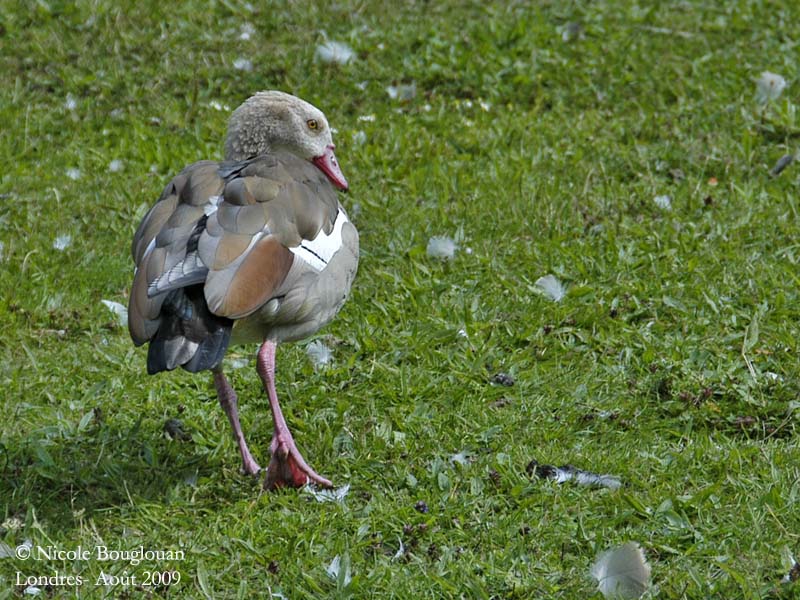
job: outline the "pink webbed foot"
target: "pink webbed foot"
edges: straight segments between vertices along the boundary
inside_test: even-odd
[[[267,490],[272,490],[284,487],[292,487],[299,488],[311,483],[328,488],[333,487],[331,481],[319,475],[307,464],[297,448],[291,436],[287,436],[276,433],[271,444],[271,459],[267,469],[263,487]]]
[[[274,436],[270,447],[271,453],[271,458],[264,481],[264,489],[271,490],[283,487],[302,487],[308,483],[312,483],[325,487],[332,487],[332,482],[316,473],[305,461],[297,448],[281,410],[278,400],[274,382],[275,370],[275,357],[276,343],[267,339],[262,345],[257,356],[257,367],[268,396],[274,424]]]

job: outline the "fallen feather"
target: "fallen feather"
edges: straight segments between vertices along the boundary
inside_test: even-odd
[[[327,41],[317,47],[315,54],[316,59],[325,63],[332,63],[344,65],[355,59],[355,53],[351,47],[344,43],[333,41]]]
[[[128,317],[128,311],[126,306],[118,302],[109,300],[102,299],[101,302],[113,313],[117,316],[118,323],[123,326],[127,325]]]
[[[645,31],[660,34],[671,36],[680,37],[686,39],[690,39],[694,37],[694,33],[683,31],[670,29],[665,27],[647,26],[641,26],[640,28]]]
[[[76,110],[77,106],[77,101],[75,97],[70,93],[68,93],[65,101],[64,105],[66,109],[72,111]]]
[[[778,99],[787,85],[786,81],[782,76],[768,71],[764,71],[756,82],[757,88],[757,100],[761,103],[765,103],[769,101]]]
[[[454,464],[458,464],[463,466],[469,464],[470,458],[466,451],[462,451],[457,453],[450,456],[450,461],[454,463]]]
[[[415,97],[417,92],[416,83],[412,83],[410,84],[403,84],[395,86],[394,85],[386,87],[386,91],[391,100],[410,101]]]
[[[326,489],[318,490],[310,485],[306,485],[303,489],[304,492],[309,495],[315,500],[320,503],[327,502],[334,502],[339,503],[343,502],[350,489],[350,484],[344,484],[346,485],[333,489]]]
[[[319,340],[314,340],[306,346],[306,352],[315,368],[318,369],[328,365],[332,362],[333,357],[332,350],[323,342]]]
[[[365,132],[361,130],[353,133],[352,136],[353,142],[357,145],[363,145],[367,141],[367,137]]]
[[[256,33],[256,29],[250,22],[245,22],[240,29],[239,39],[245,41],[250,39]]]
[[[4,542],[0,541],[0,559],[7,558],[12,558],[16,556],[15,549],[10,546]]]
[[[648,590],[651,571],[641,548],[636,542],[629,542],[621,546],[606,551],[602,553],[592,567],[591,574],[598,582],[599,591],[607,598],[619,598],[632,599],[639,598]]]
[[[335,580],[339,580],[342,567],[341,565],[342,561],[339,555],[336,555],[330,564],[326,568],[326,572],[328,576]],[[343,579],[341,579],[342,584],[346,587],[351,581],[351,577],[349,561],[345,561],[345,565],[343,575]]]
[[[46,304],[46,310],[50,311],[54,311],[59,309],[63,305],[64,297],[64,293],[58,292],[47,297]]]
[[[163,424],[163,429],[172,440],[185,441],[192,441],[192,435],[185,431],[183,422],[179,419],[175,418],[170,418]]]
[[[538,278],[534,285],[553,301],[558,302],[566,295],[566,290],[560,280],[551,274]]]
[[[228,112],[230,109],[228,105],[227,104],[223,104],[216,100],[212,100],[209,104],[209,106],[215,110]]]
[[[660,209],[665,210],[671,210],[671,197],[668,195],[659,195],[654,197],[654,202]]]
[[[109,163],[108,167],[108,171],[114,173],[122,171],[124,167],[123,161],[118,159],[114,159]]]
[[[571,42],[577,40],[583,39],[584,36],[582,24],[577,22],[568,22],[561,30],[561,37],[563,42]]]
[[[370,114],[368,115],[362,115],[357,118],[358,121],[365,122],[373,122],[376,120],[376,116],[374,114]]]
[[[507,373],[503,372],[497,372],[492,378],[491,382],[495,384],[507,387],[511,387],[515,384],[515,380],[513,376]]]
[[[0,529],[3,529],[7,531],[16,531],[22,529],[24,524],[20,518],[16,517],[10,517],[0,524]]]
[[[430,237],[427,246],[427,254],[429,257],[449,260],[453,258],[458,247],[452,238],[441,236]]]
[[[579,485],[594,487],[603,487],[614,490],[619,489],[622,485],[620,478],[616,476],[608,474],[599,474],[579,469],[571,465],[566,465],[558,467],[540,464],[535,459],[530,461],[526,469],[529,475],[547,479],[553,479],[559,484],[569,481],[573,481]]]
[[[74,168],[68,168],[66,171],[66,175],[69,179],[74,180],[79,180],[81,177],[81,172],[79,169],[72,167]]]
[[[399,547],[396,553],[393,555],[392,560],[394,561],[399,559],[403,557],[405,553],[405,548],[401,538],[398,538],[399,543]]]
[[[53,244],[53,248],[57,250],[62,251],[71,245],[72,239],[71,235],[67,234],[64,234],[59,236],[54,240]]]
[[[797,582],[800,578],[800,563],[796,562],[792,556],[791,560],[792,564],[787,574],[781,579],[781,583],[792,583]]]
[[[28,586],[23,592],[23,594],[28,595],[38,595],[43,591],[39,588],[34,586]]]
[[[787,167],[794,161],[795,157],[793,154],[786,154],[779,159],[771,170],[770,175],[774,177],[778,175]]]
[[[227,361],[231,369],[240,369],[248,366],[249,362],[246,358],[232,358]]]
[[[341,559],[339,555],[336,555],[332,560],[330,564],[326,568],[326,573],[333,579],[337,578],[340,571],[340,565]]]
[[[248,59],[241,57],[236,59],[233,63],[233,67],[238,70],[248,72],[253,70],[253,66],[252,62]]]

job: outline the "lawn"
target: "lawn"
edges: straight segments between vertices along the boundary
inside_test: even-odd
[[[777,160],[798,150],[800,4],[786,0],[651,2],[265,2],[236,0],[120,3],[0,0],[0,412],[0,554],[26,544],[61,552],[41,559],[0,558],[0,598],[23,597],[26,576],[73,577],[59,585],[40,585],[38,597],[55,598],[602,598],[589,571],[600,552],[633,540],[640,544],[653,571],[647,598],[800,598],[799,584],[781,583],[800,551],[800,450],[798,443],[800,321],[797,163],[771,175]],[[290,91],[323,109],[336,131],[337,156],[352,189],[342,200],[361,234],[361,264],[351,297],[335,321],[315,337],[333,350],[332,363],[316,369],[303,342],[279,348],[277,389],[299,447],[312,466],[348,493],[337,501],[318,501],[309,490],[261,493],[260,482],[239,473],[240,459],[208,374],[145,374],[145,356],[102,300],[126,303],[132,276],[129,242],[140,219],[178,169],[201,158],[219,158],[229,111],[261,88]],[[265,465],[271,433],[268,405],[255,370],[255,347],[234,347],[225,365],[242,403],[242,423],[257,459]],[[619,490],[539,478],[528,465],[533,460],[619,477]],[[356,54],[346,65],[321,61],[316,49],[328,40],[348,44]],[[781,97],[759,102],[756,82],[765,70],[787,78]],[[431,237],[450,237],[457,247],[451,260],[428,256]],[[547,274],[558,278],[566,292],[557,302],[535,283]],[[100,547],[149,557],[99,559]]]

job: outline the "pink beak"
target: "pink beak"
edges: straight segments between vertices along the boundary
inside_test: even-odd
[[[335,146],[332,144],[326,147],[325,152],[321,155],[313,158],[312,162],[328,177],[335,187],[343,191],[347,191],[349,186],[339,166],[334,153]]]

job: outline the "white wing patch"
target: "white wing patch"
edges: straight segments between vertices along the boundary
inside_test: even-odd
[[[204,213],[206,216],[210,216],[218,210],[218,204],[222,201],[223,197],[221,195],[209,196],[208,203],[204,207]]]
[[[342,210],[339,210],[332,232],[326,235],[322,229],[314,240],[303,240],[300,245],[289,249],[293,253],[306,262],[313,268],[318,271],[322,271],[334,255],[342,246],[342,229],[344,222],[349,221]]]

